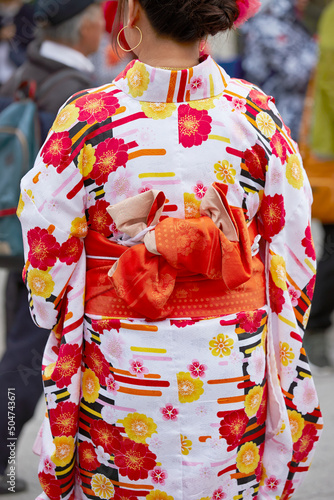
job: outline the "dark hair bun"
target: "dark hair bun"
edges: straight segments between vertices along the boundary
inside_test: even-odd
[[[161,0],[139,0],[147,15],[153,27],[159,34],[168,36],[180,42],[189,42],[202,39],[209,35],[214,35],[220,32],[231,29],[239,14],[239,10],[235,0]]]

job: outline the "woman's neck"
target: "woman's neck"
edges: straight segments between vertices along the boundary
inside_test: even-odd
[[[154,67],[178,69],[188,68],[197,65],[199,62],[199,42],[195,42],[184,44],[179,43],[172,40],[158,37],[153,40],[148,40],[142,43],[140,47],[136,50],[138,59],[144,63]]]

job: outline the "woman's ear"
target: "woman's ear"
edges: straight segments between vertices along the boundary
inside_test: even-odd
[[[133,27],[138,19],[139,18],[140,4],[138,0],[128,0],[127,19],[127,26],[129,27]]]

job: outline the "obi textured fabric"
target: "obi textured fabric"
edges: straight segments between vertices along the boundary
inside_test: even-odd
[[[195,67],[175,72],[133,61],[112,84],[73,95],[59,113],[32,170],[24,177],[18,213],[23,227],[26,261],[24,276],[29,291],[32,316],[41,327],[52,329],[42,364],[47,408],[42,434],[41,457],[38,474],[43,490],[39,500],[115,499],[120,500],[287,500],[291,497],[308,470],[323,423],[302,339],[309,313],[315,279],[315,255],[310,228],[311,191],[297,149],[270,97],[245,81],[231,79],[209,56]],[[126,267],[126,255],[141,255],[140,270],[150,255],[184,274],[174,285],[173,307],[156,320],[131,308],[134,299],[138,303],[147,290],[147,281],[133,281],[133,259]],[[110,214],[118,204],[152,189],[163,193],[162,211],[154,225],[157,253],[148,254],[143,243],[127,248],[123,246],[133,235],[122,232]],[[221,186],[228,213],[233,214],[235,238],[213,223],[214,219],[203,214],[205,195],[215,184]],[[240,282],[221,266],[230,250],[247,274]],[[213,256],[221,255],[216,275],[210,267],[211,245],[201,247],[204,240],[212,242]],[[158,279],[150,288],[161,295],[169,285]],[[192,236],[194,227],[203,229],[204,239]],[[224,300],[232,306],[228,313],[224,312]],[[190,280],[184,275],[191,262]],[[226,277],[228,286],[217,286]],[[255,288],[248,284],[254,279],[258,280]]]

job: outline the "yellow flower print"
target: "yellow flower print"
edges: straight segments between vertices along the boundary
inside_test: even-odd
[[[78,118],[79,114],[79,109],[73,104],[69,104],[62,109],[57,116],[52,126],[52,130],[56,132],[63,132],[67,130],[75,123]]]
[[[198,378],[193,378],[189,372],[185,373],[186,372],[179,372],[177,375],[178,389],[179,401],[182,403],[190,403],[199,399],[204,392],[203,385],[203,381]]]
[[[286,169],[286,176],[288,181],[290,185],[292,185],[294,188],[299,189],[303,186],[303,175],[301,163],[297,155],[296,154],[292,154],[288,159]]]
[[[23,199],[22,200],[22,195],[20,195],[19,201],[16,213],[16,214],[19,219],[23,211],[25,205]]]
[[[94,163],[95,165],[96,159],[95,154],[95,150],[91,144],[86,145],[86,143],[83,148],[81,150],[78,159],[78,166],[79,170],[83,177],[87,177],[92,170]]]
[[[183,455],[188,455],[192,448],[192,441],[187,438],[187,436],[180,435],[181,443],[181,451]]]
[[[260,131],[265,137],[270,138],[273,136],[276,130],[276,126],[274,121],[270,116],[268,113],[261,111],[256,117],[256,123]]]
[[[270,269],[270,273],[271,271],[272,278],[277,287],[282,289],[283,290],[287,290],[286,277],[286,267],[285,263],[284,258],[278,255],[274,255],[271,260]]]
[[[155,491],[151,491],[146,497],[146,500],[174,500],[174,498],[165,492],[158,490],[153,490]]]
[[[206,110],[213,109],[215,108],[214,99],[215,99],[220,96],[216,96],[212,98],[200,99],[202,100],[189,101],[188,103],[190,107],[199,110]]]
[[[284,420],[283,420],[280,430],[278,431],[276,435],[278,435],[282,433],[283,433],[286,428],[286,425]]]
[[[106,499],[108,500],[114,497],[115,490],[113,485],[109,478],[108,478],[102,474],[94,474],[92,478],[91,485],[94,495],[102,499]]]
[[[301,437],[305,424],[304,418],[301,415],[301,414],[294,410],[287,410],[290,425],[290,429],[293,442],[297,442],[300,437]]]
[[[28,278],[27,279],[28,285],[31,290],[32,295],[39,296],[45,298],[49,298],[54,290],[55,284],[50,273],[48,271],[44,271],[36,269],[31,269],[28,274]]]
[[[281,362],[283,365],[284,366],[288,366],[292,361],[295,357],[295,356],[292,349],[287,342],[280,342],[280,356]]]
[[[155,424],[152,418],[148,417],[144,414],[134,413],[130,413],[124,420],[120,420],[124,427],[126,433],[129,438],[137,443],[141,443],[145,444],[147,438],[152,436],[152,434],[156,432],[157,425]]]
[[[184,194],[184,200],[185,214],[185,218],[199,218],[200,216],[200,209],[201,201],[195,198],[195,194],[185,193]]]
[[[144,64],[138,61],[136,61],[132,68],[127,72],[127,77],[129,89],[129,92],[133,98],[134,97],[142,96],[147,89],[150,81],[149,74]]]
[[[251,417],[255,415],[260,407],[263,395],[263,387],[259,386],[255,386],[250,390],[246,396],[245,401],[245,411],[248,417]]]
[[[247,442],[243,445],[242,445],[237,455],[237,459],[236,460],[238,469],[241,473],[248,474],[253,472],[257,468],[260,458],[259,451],[257,445],[253,442]]]
[[[98,397],[100,388],[99,379],[91,369],[86,369],[83,375],[82,382],[82,386],[83,396],[86,401],[90,403],[94,403]]]
[[[141,106],[143,111],[147,117],[152,118],[156,120],[160,119],[164,119],[171,116],[177,108],[174,103],[165,103],[145,102],[141,102]]]
[[[230,184],[234,184],[235,183],[235,179],[234,178],[236,174],[236,170],[234,169],[232,164],[231,164],[226,160],[221,160],[223,161],[218,161],[214,166],[215,172],[217,179]]]
[[[220,334],[218,334],[216,338],[215,336],[209,343],[211,352],[214,356],[224,357],[222,356],[229,356],[231,353],[231,348],[233,348],[234,342],[228,335]]]
[[[86,217],[84,215],[82,218],[78,217],[73,220],[71,224],[71,235],[80,238],[84,238],[87,234],[88,229]]]
[[[63,467],[70,463],[72,459],[74,451],[75,445],[74,438],[71,436],[60,436],[53,439],[54,446],[55,444],[56,449],[51,457],[51,459],[56,466]]]

